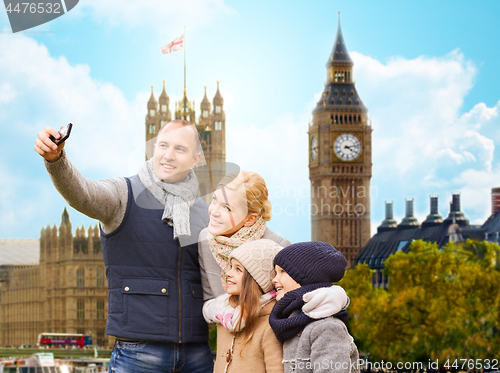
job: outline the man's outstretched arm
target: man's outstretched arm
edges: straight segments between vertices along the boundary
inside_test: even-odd
[[[45,160],[46,167],[54,185],[59,192],[72,207],[90,217],[101,221],[104,232],[109,233],[115,230],[120,224],[123,219],[127,206],[128,190],[125,178],[117,178],[95,181],[84,177],[72,164],[66,156],[63,150],[65,143],[58,146],[49,139],[51,135],[57,139],[61,136],[55,129],[47,127],[39,133],[35,143],[35,149]]]

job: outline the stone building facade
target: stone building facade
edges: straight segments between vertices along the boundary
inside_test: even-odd
[[[3,265],[0,289],[0,345],[18,346],[23,344],[36,345],[39,333],[46,332],[92,334],[93,343],[103,347],[112,345],[112,338],[105,335],[107,308],[107,285],[97,225],[86,230],[82,227],[78,227],[74,236],[68,212],[64,209],[60,226],[42,228],[39,244],[40,250],[39,263],[31,265]]]

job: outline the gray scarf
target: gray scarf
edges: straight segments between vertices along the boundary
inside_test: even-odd
[[[175,183],[166,183],[158,179],[154,171],[153,162],[155,158],[151,158],[140,169],[138,174],[142,183],[165,208],[162,217],[163,221],[173,227],[174,240],[180,236],[191,236],[190,223],[190,208],[195,200],[198,187],[198,180],[192,169],[183,181]]]

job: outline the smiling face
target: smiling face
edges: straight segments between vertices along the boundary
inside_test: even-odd
[[[231,261],[231,269],[227,273],[227,286],[226,293],[233,295],[240,295],[243,287],[243,277],[246,270],[241,263],[237,260],[233,258]]]
[[[208,231],[213,235],[223,235],[229,237],[232,235],[244,226],[250,226],[254,224],[258,217],[258,214],[249,214],[246,202],[243,199],[238,192],[226,187],[220,187],[214,192],[212,202],[209,207],[210,223],[209,221]]]
[[[302,286],[292,278],[279,266],[275,265],[276,276],[273,278],[272,282],[274,283],[277,294],[275,299],[278,301],[288,292],[297,289]]]
[[[196,138],[195,129],[191,126],[185,126],[179,123],[171,122],[163,128],[157,138],[154,153],[154,170],[156,175],[161,181],[169,183],[176,183],[184,180],[189,172],[190,168],[197,164],[201,156],[200,153],[195,153],[196,149]]]

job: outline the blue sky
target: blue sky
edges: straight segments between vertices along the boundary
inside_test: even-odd
[[[268,183],[275,212],[269,226],[292,241],[310,240],[308,160],[307,151],[307,125],[326,78],[325,64],[334,43],[340,10],[344,38],[355,64],[354,74],[359,94],[368,108],[373,128],[373,167],[371,211],[372,235],[383,218],[385,199],[394,200],[395,217],[399,220],[404,216],[404,198],[415,197],[415,213],[421,222],[429,212],[428,194],[440,194],[440,213],[446,217],[452,190],[462,192],[462,209],[473,224],[482,223],[490,213],[490,188],[500,185],[499,155],[495,148],[499,144],[500,50],[495,46],[500,36],[499,3],[460,1],[271,1],[184,0],[180,1],[82,0],[71,12],[53,21],[21,33],[11,34],[6,13],[0,9],[0,140],[3,151],[0,160],[0,238],[38,238],[41,226],[59,224],[61,211],[67,205],[52,186],[39,155],[32,150],[37,132],[47,126],[58,127],[72,121],[76,125],[66,148],[70,158],[85,176],[95,179],[133,175],[143,159],[144,117],[152,83],[157,98],[164,78],[173,109],[173,101],[181,97],[183,84],[183,54],[160,55],[160,47],[187,30],[187,93],[199,108],[205,84],[210,101],[215,93],[217,79],[225,100],[227,160],[263,175]],[[84,223],[87,228],[91,220],[70,208],[73,227]]]

